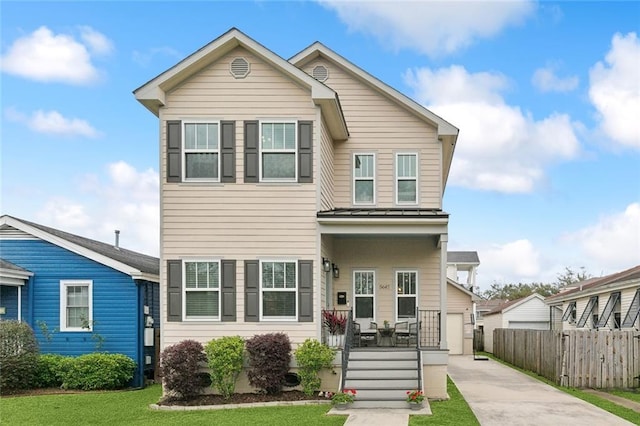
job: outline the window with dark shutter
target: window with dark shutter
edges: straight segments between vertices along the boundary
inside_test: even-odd
[[[299,300],[298,303],[299,307],[298,318],[299,322],[313,322],[313,261],[309,260],[300,260],[298,263],[298,296]]]
[[[222,171],[221,176],[221,182],[228,183],[232,183],[236,181],[235,164],[236,163],[235,158],[236,143],[235,138],[235,121],[221,121],[221,167]]]
[[[236,321],[236,260],[221,260],[222,270],[222,313],[221,320],[232,322]]]
[[[298,182],[303,183],[313,183],[313,121],[300,121],[298,124],[298,167],[299,171],[298,176]]]
[[[259,283],[260,279],[258,274],[260,273],[258,260],[245,260],[245,322],[259,322],[259,307],[260,299],[259,290],[260,292]]]
[[[178,322],[182,321],[182,260],[167,260],[167,321],[172,322]]]
[[[259,125],[258,121],[244,121],[244,170],[245,168],[244,177],[244,182],[248,182],[252,183],[259,182]]]

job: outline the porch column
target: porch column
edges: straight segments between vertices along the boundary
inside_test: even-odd
[[[447,273],[446,275],[447,267],[447,252],[448,234],[440,234],[439,244],[441,260],[440,265],[440,344],[440,349],[448,349],[447,336]]]

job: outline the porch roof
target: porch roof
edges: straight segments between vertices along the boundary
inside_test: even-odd
[[[401,208],[339,208],[325,211],[320,211],[316,214],[318,218],[347,218],[351,217],[356,219],[360,219],[364,217],[371,218],[422,218],[426,219],[443,218],[448,218],[449,214],[439,209]]]

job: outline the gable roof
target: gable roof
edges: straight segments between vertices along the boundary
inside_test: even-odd
[[[157,258],[83,237],[7,215],[3,215],[0,219],[0,229],[11,227],[61,247],[132,276],[135,279],[145,279],[155,282],[159,282],[159,259]]]
[[[449,278],[447,278],[447,283],[452,286],[459,290],[467,295],[469,295],[474,302],[482,300],[481,299],[481,297],[475,293],[474,293],[470,291],[460,284],[453,280]]]
[[[0,283],[4,285],[9,285],[16,286],[24,285],[25,281],[29,279],[29,277],[33,276],[32,272],[10,262],[0,258]]]
[[[453,125],[407,96],[378,79],[319,42],[315,42],[288,60],[297,67],[302,67],[316,58],[321,57],[337,64],[362,82],[424,121],[436,127],[438,139],[442,144],[443,150],[443,189],[445,188],[448,177],[459,130]]]
[[[447,251],[447,263],[458,263],[456,264],[465,263],[479,264],[480,262],[477,251]]]
[[[535,298],[539,299],[540,301],[544,302],[544,297],[536,293],[531,294],[531,295],[521,298],[506,302],[497,307],[490,311],[484,314],[484,316],[492,315],[500,313],[505,313]]]
[[[631,268],[605,276],[592,278],[573,284],[574,287],[552,296],[547,297],[545,300],[546,303],[560,302],[566,300],[574,299],[600,290],[607,290],[611,287],[634,280],[640,280],[640,264]]]
[[[160,106],[164,106],[166,93],[237,47],[242,47],[282,72],[298,84],[310,90],[313,101],[321,107],[323,115],[326,119],[332,137],[337,140],[346,140],[348,136],[348,131],[337,93],[284,59],[235,28],[230,30],[138,88],[133,91],[135,98],[158,117]]]

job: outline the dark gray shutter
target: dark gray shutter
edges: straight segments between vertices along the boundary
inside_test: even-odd
[[[236,321],[236,260],[221,260],[222,282],[221,288],[222,292],[222,310],[221,321]]]
[[[231,183],[236,181],[235,164],[235,121],[221,121],[221,182],[227,182]]]
[[[299,260],[298,265],[298,322],[313,322],[313,261],[307,260]]]
[[[245,260],[245,322],[259,322],[259,303],[260,299],[259,294],[259,285],[260,279],[259,261],[255,260]]]
[[[172,322],[178,322],[182,321],[182,314],[181,310],[182,306],[182,261],[178,260],[167,260],[167,321]]]
[[[181,135],[182,125],[181,121],[178,120],[174,121],[167,121],[167,147],[166,172],[167,182],[181,182],[181,160],[182,162],[181,155],[182,139]]]
[[[244,179],[245,182],[259,182],[259,121],[244,121],[244,136],[245,140],[244,153],[244,170],[245,168]]]
[[[298,182],[303,183],[309,183],[313,182],[313,121],[300,121],[298,124],[298,165],[299,169],[298,178]]]

